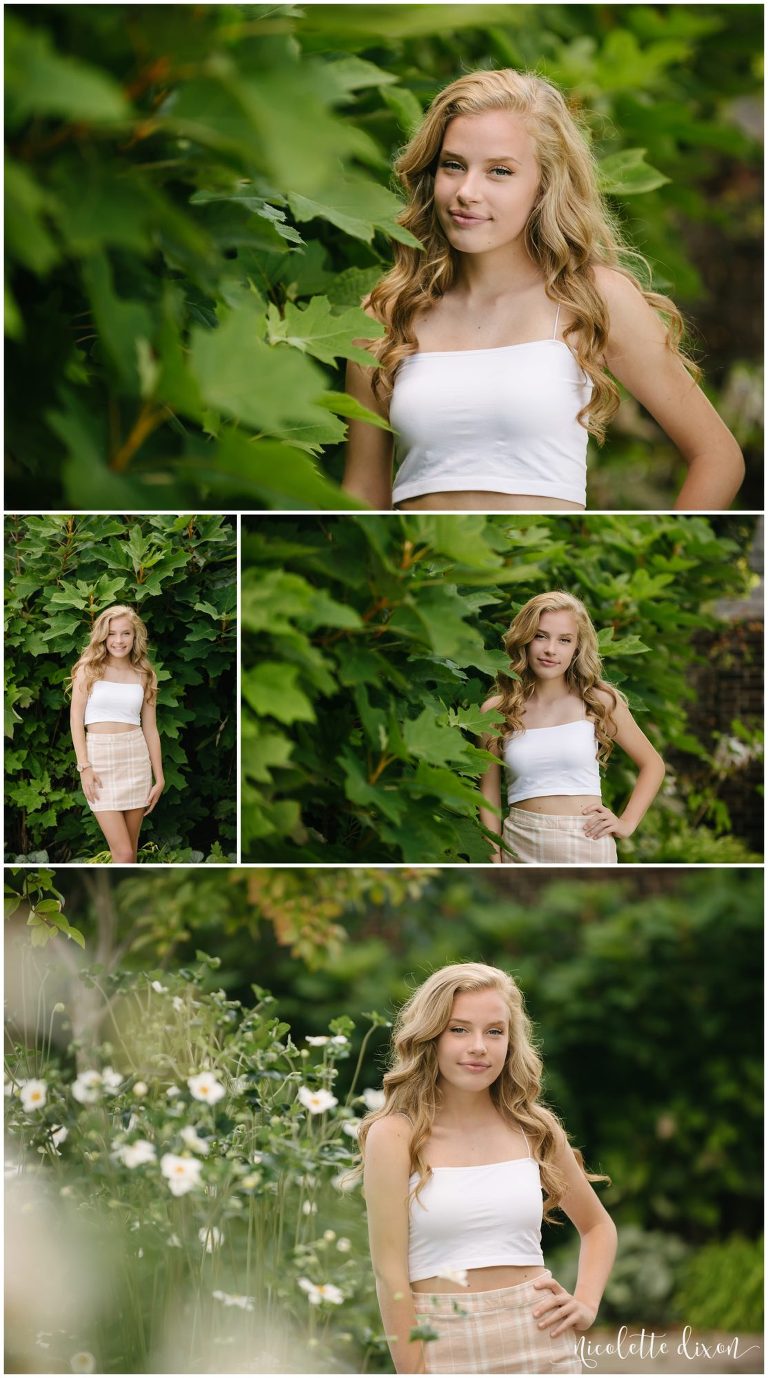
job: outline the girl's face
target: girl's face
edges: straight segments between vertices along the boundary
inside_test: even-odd
[[[578,650],[578,626],[574,614],[566,611],[558,612],[550,611],[541,614],[537,631],[526,649],[528,667],[538,679],[553,679],[565,674]]]
[[[129,657],[134,641],[134,633],[131,621],[125,614],[109,619],[109,626],[106,641],[106,648],[109,655],[117,659]]]
[[[434,196],[438,220],[451,245],[462,252],[479,253],[503,247],[519,239],[528,220],[537,196],[540,178],[534,143],[520,116],[508,111],[491,110],[480,114],[454,117],[446,127],[435,177]]]
[[[465,1091],[484,1090],[491,1086],[502,1071],[507,1057],[509,1037],[509,1012],[506,1004],[497,991],[489,990],[461,993],[454,1000],[451,1018],[446,1028],[436,1041],[438,1065],[438,1083]]]

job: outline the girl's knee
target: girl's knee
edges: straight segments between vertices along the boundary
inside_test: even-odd
[[[136,853],[129,847],[122,848],[118,847],[111,849],[112,864],[121,864],[132,863],[136,861]]]

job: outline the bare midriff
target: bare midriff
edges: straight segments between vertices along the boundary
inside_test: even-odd
[[[117,723],[103,722],[89,724],[86,728],[86,732],[90,734],[109,734],[129,732],[140,730],[138,724],[132,724],[121,722]]]
[[[517,801],[509,807],[513,809],[558,816],[567,816],[578,815],[588,806],[601,804],[601,796],[546,796]]]
[[[464,1294],[471,1292],[478,1292],[496,1290],[521,1284],[533,1279],[547,1270],[541,1265],[502,1265],[490,1267],[467,1269],[466,1274],[469,1286],[461,1287],[454,1281],[440,1277],[434,1277],[411,1282],[411,1290],[415,1293]]]
[[[519,511],[562,510],[585,511],[583,505],[565,500],[549,497],[478,491],[448,491],[423,494],[396,503],[396,510],[436,510],[481,511],[485,510],[504,511]]]

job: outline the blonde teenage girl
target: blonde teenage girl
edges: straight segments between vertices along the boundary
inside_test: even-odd
[[[516,678],[499,675],[498,690],[482,707],[495,710],[505,719],[501,735],[489,735],[482,744],[500,759],[486,771],[479,787],[491,806],[500,810],[502,768],[506,775],[509,811],[503,825],[504,857],[494,848],[492,861],[617,864],[615,837],[630,837],[657,795],[665,773],[662,758],[635,722],[621,693],[603,681],[596,631],[582,602],[566,592],[547,592],[530,599],[516,616],[503,639]],[[600,766],[606,762],[616,742],[639,768],[635,786],[620,817],[601,803]],[[481,823],[498,833],[498,814],[481,808]]]
[[[593,1324],[615,1255],[616,1229],[589,1183],[598,1179],[588,1174],[555,1115],[539,1103],[542,1063],[531,1043],[531,1030],[519,989],[507,972],[477,962],[442,967],[416,990],[401,1011],[395,1026],[393,1067],[384,1078],[385,1106],[364,1119],[360,1132],[371,1253],[383,1324],[397,1373],[578,1373],[577,1336]],[[559,1206],[574,1224],[581,1238],[577,1284],[572,1295],[546,1270],[541,1245],[540,1224]],[[427,1341],[409,1338],[417,1326],[438,1336]]]
[[[421,241],[422,249],[395,243],[395,265],[372,291],[366,309],[386,329],[383,338],[368,345],[376,363],[372,369],[349,363],[347,390],[393,425],[395,437],[362,421],[351,421],[344,488],[373,508],[483,510],[577,510],[585,508],[588,433],[601,442],[620,401],[616,379],[652,414],[689,466],[676,506],[682,510],[727,508],[743,480],[741,449],[697,384],[698,370],[679,349],[684,323],[670,299],[643,288],[627,263],[641,259],[625,247],[599,193],[596,162],[559,89],[536,75],[502,70],[470,73],[441,91],[395,166],[408,200],[400,222]]]
[[[84,794],[105,836],[113,862],[136,862],[142,818],[153,810],[164,788],[160,742],[156,724],[157,676],[147,657],[147,628],[132,608],[120,605],[108,608],[96,618],[88,645],[72,670],[71,731]]]

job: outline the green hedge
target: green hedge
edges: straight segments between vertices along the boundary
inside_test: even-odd
[[[674,747],[698,766],[707,760],[709,746],[691,732],[687,719],[695,631],[718,625],[710,610],[714,600],[746,589],[752,579],[745,560],[752,524],[731,522],[732,537],[705,517],[548,517],[349,515],[327,519],[250,518],[243,523],[243,857],[259,861],[487,861],[490,851],[476,818],[480,798],[477,783],[489,760],[474,742],[488,720],[479,712],[497,671],[509,665],[499,640],[514,613],[530,596],[547,588],[567,588],[583,598],[598,630],[607,678],[625,690],[636,718],[662,752]],[[731,861],[750,856],[721,820],[718,829],[693,827],[683,773],[654,805],[653,828],[621,845],[622,859],[658,861],[677,849],[680,832],[708,860],[718,860],[718,832]],[[631,789],[636,769],[618,749],[605,777],[605,801],[618,810]]]
[[[744,494],[746,506],[761,506],[760,343],[754,317],[754,280],[760,269],[760,144],[749,123],[760,93],[760,12],[757,6],[447,5],[197,5],[121,6],[6,6],[7,102],[7,466],[10,506],[135,510],[185,506],[339,508],[340,445],[356,405],[343,395],[343,366],[362,330],[359,301],[388,262],[399,201],[390,189],[391,159],[438,88],[472,66],[532,66],[564,86],[591,130],[606,192],[636,246],[654,263],[656,280],[692,313],[710,389],[746,450],[755,474]],[[631,404],[624,411],[606,451],[592,456],[591,507],[669,508],[681,475],[679,455]]]
[[[236,703],[235,686],[236,616],[235,528],[233,520],[219,516],[54,516],[14,516],[6,519],[5,700],[6,854],[59,861],[90,859],[104,852],[104,838],[80,791],[69,730],[69,700],[65,693],[71,669],[87,641],[95,616],[109,605],[125,602],[135,607],[148,626],[150,657],[159,675],[158,712],[166,788],[158,806],[143,826],[144,857],[222,860],[234,850],[236,833],[235,804]]]

